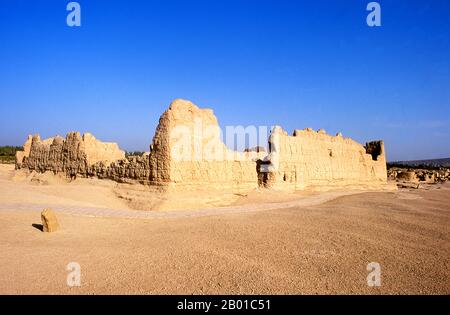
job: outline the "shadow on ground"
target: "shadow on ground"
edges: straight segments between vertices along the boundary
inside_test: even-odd
[[[43,231],[43,225],[41,224],[32,224],[32,228],[33,227],[41,231]]]

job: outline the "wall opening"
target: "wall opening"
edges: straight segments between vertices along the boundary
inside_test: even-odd
[[[261,170],[262,165],[269,165],[270,163],[270,161],[263,161],[259,159],[259,160],[256,161],[256,171],[258,175],[258,186],[261,187],[268,187],[269,185],[269,173]]]
[[[379,156],[383,153],[382,150],[382,141],[372,141],[374,142],[369,142],[365,144],[366,153],[371,155],[372,156],[372,160],[377,161]]]

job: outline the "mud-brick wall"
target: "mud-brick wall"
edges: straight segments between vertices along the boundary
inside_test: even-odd
[[[295,131],[293,136],[289,136],[286,132],[277,126],[270,136],[270,144],[272,151],[270,156],[274,169],[270,175],[269,173],[267,186],[296,190],[312,186],[335,187],[351,185],[376,185],[382,183],[386,183],[387,177],[384,147],[383,142],[371,143],[371,147],[379,145],[379,155],[368,153],[365,147],[349,138],[345,138],[341,135],[333,136],[326,134],[322,129],[318,132],[308,129]]]
[[[43,172],[50,171],[56,173],[64,173],[69,177],[91,177],[106,178],[124,182],[131,180],[148,181],[150,174],[150,170],[149,155],[138,156],[125,158],[125,153],[114,143],[105,143],[98,140],[89,133],[82,135],[77,132],[72,132],[67,134],[65,139],[58,136],[44,140],[40,139],[39,135],[30,136],[24,145],[24,151],[19,152],[16,156],[16,169],[25,168],[32,171]]]
[[[150,161],[152,171],[150,178],[155,184],[166,184],[172,188],[191,189],[196,189],[200,188],[238,191],[256,188],[258,184],[258,177],[255,160],[247,154],[236,152],[228,149],[220,138],[220,131],[216,117],[211,109],[200,109],[189,101],[181,100],[175,100],[161,117],[151,148]]]

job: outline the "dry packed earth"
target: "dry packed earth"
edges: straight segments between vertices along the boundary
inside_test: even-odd
[[[265,199],[258,204],[258,194],[239,197],[231,208],[202,210],[145,212],[128,209],[129,204],[114,193],[114,185],[106,181],[101,183],[78,181],[69,183],[57,178],[43,182],[18,179],[14,174],[13,167],[0,165],[0,252],[0,293],[127,294],[141,293],[150,294],[164,293],[195,294],[326,294],[331,293],[362,294],[450,294],[450,185],[433,186],[428,190],[402,190],[395,192],[340,193],[313,195],[282,196],[269,204],[271,193],[260,193]],[[57,213],[60,229],[53,233],[44,233],[32,226],[40,223],[40,211],[51,204]],[[370,261],[381,264],[382,286],[376,288],[367,286],[367,265]],[[81,265],[81,287],[70,287],[65,283],[69,272],[65,268],[72,261]],[[136,216],[131,213],[145,213]]]

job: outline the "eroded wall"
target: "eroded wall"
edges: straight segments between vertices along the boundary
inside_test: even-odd
[[[141,179],[148,179],[149,174],[148,157],[145,158],[147,162],[140,161],[142,159],[129,161],[125,157],[125,152],[119,149],[117,143],[107,143],[99,141],[92,135],[87,133],[82,136],[79,132],[72,132],[67,134],[66,139],[59,136],[43,140],[42,141],[39,135],[29,136],[24,145],[24,151],[20,151],[16,153],[16,169],[25,168],[33,171],[42,172],[51,171],[55,173],[63,172],[72,177],[75,177],[79,175],[84,177],[93,176],[116,179],[123,177],[129,177]]]
[[[228,149],[222,141],[217,119],[211,109],[201,109],[189,101],[177,99],[173,102],[160,118],[149,152],[141,156],[125,158],[125,153],[114,143],[103,143],[88,133],[82,136],[79,132],[68,133],[65,139],[59,136],[41,141],[39,136],[29,136],[24,145],[24,150],[16,154],[16,168],[23,168],[40,172],[51,171],[55,173],[62,172],[71,177],[75,176],[106,178],[120,182],[143,183],[168,189],[193,190],[203,189],[239,192],[247,191],[260,187],[270,187],[284,190],[321,189],[348,187],[368,188],[377,187],[386,184],[387,176],[384,146],[382,141],[369,142],[364,146],[349,138],[345,138],[340,134],[333,136],[326,134],[324,130],[314,131],[312,129],[296,130],[291,137],[280,127],[276,127],[271,134],[269,144],[270,154],[257,149],[241,153]]]
[[[151,147],[150,159],[151,169],[151,181],[156,184],[165,184],[174,189],[196,189],[201,188],[239,191],[253,189],[258,187],[258,178],[256,164],[255,152],[242,153],[229,150],[220,138],[220,130],[216,117],[211,109],[201,109],[189,101],[179,100],[174,101],[169,108],[161,117]]]
[[[349,138],[345,138],[340,134],[333,136],[326,134],[324,130],[315,131],[311,129],[295,130],[293,137],[289,135],[280,127],[275,127],[270,137],[271,152],[267,159],[270,163],[269,173],[260,173],[260,182],[267,187],[292,190],[301,190],[307,188],[334,188],[352,186],[368,187],[385,185],[387,179],[386,162],[383,141],[367,143],[367,148]]]

